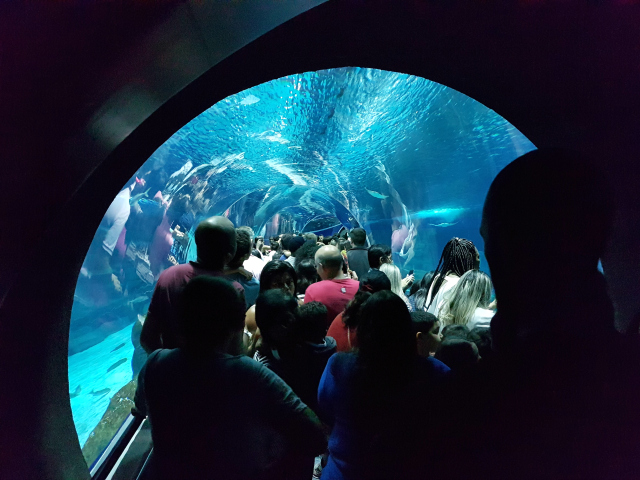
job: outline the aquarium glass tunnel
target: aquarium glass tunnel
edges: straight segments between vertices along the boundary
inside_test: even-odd
[[[418,281],[425,272],[435,269],[445,243],[454,236],[472,239],[481,253],[481,270],[487,271],[479,229],[482,205],[491,181],[507,163],[536,147],[500,114],[458,91],[423,78],[400,73],[363,68],[349,67],[288,75],[234,94],[211,106],[172,135],[131,176],[109,208],[88,251],[76,285],[69,339],[69,370],[70,398],[76,429],[87,463],[91,466],[114,435],[132,408],[136,377],[147,356],[139,346],[139,336],[157,276],[172,264],[195,260],[194,230],[200,220],[212,215],[225,215],[237,226],[247,225],[264,238],[282,233],[311,231],[328,236],[359,226],[366,230],[369,244],[381,243],[391,246],[393,259],[404,274],[414,269]]]

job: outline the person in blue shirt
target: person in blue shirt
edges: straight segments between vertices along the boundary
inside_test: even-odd
[[[411,440],[412,436],[428,434],[415,423],[415,411],[426,412],[436,408],[432,402],[440,384],[448,378],[451,369],[432,357],[418,357],[410,314],[404,302],[396,295],[386,290],[375,293],[361,307],[358,329],[359,348],[356,352],[334,354],[330,359],[319,384],[318,394],[319,414],[334,425],[329,442],[329,457],[322,473],[323,480],[345,479],[400,478],[396,467],[401,464],[402,448],[396,439]]]

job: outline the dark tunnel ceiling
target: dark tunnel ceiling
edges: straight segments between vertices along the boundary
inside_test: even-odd
[[[332,214],[348,227],[360,224],[366,228],[375,222],[397,220],[408,225],[414,217],[424,219],[435,225],[452,222],[464,212],[480,208],[489,184],[502,167],[520,155],[535,148],[529,140],[497,113],[463,94],[440,84],[416,76],[365,68],[349,67],[292,75],[261,84],[220,101],[180,129],[152,155],[140,172],[155,167],[172,174],[163,193],[170,195],[191,184],[204,182],[205,188],[201,195],[209,200],[201,216],[228,213],[236,224],[252,225],[258,232],[276,212],[289,211],[299,228],[318,215]]]

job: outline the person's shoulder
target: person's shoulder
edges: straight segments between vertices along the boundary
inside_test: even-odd
[[[323,289],[326,288],[327,282],[329,281],[325,280],[320,280],[322,281],[316,282],[308,286],[305,292],[305,297],[309,295],[309,294]]]
[[[478,307],[475,311],[474,315],[482,318],[486,317],[490,318],[494,316],[496,312],[494,310],[482,308],[483,307]]]
[[[344,311],[342,311],[333,319],[330,325],[329,330],[336,329],[340,327],[344,327],[343,316]]]
[[[145,366],[146,366],[146,371],[152,371],[158,368],[163,369],[166,365],[179,363],[185,361],[184,352],[180,349],[157,349],[148,356]]]
[[[424,368],[428,369],[430,372],[435,373],[437,377],[448,375],[451,370],[448,366],[439,360],[433,357],[429,356],[430,357],[419,357],[419,364],[422,364]]]
[[[252,264],[255,266],[264,266],[264,265],[266,262],[262,259],[259,258],[254,255],[250,255],[250,257],[244,262],[247,263]]]
[[[350,352],[337,352],[332,355],[329,359],[327,364],[327,368],[331,368],[333,372],[334,371],[345,369],[350,369],[356,365],[357,361],[357,354]]]
[[[174,265],[164,270],[160,275],[157,282],[157,285],[165,285],[169,284],[173,282],[177,279],[181,279],[194,273],[194,267],[189,263]]]

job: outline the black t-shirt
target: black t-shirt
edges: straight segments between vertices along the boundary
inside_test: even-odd
[[[355,247],[347,252],[347,256],[350,269],[356,272],[359,279],[361,278],[369,271],[370,267],[368,259],[368,252],[367,248],[363,247]]]
[[[313,410],[317,412],[317,393],[319,383],[329,358],[336,352],[336,341],[331,337],[325,337],[323,343],[318,344],[307,342],[298,344],[289,350],[277,352],[266,348],[256,352],[254,359],[266,366],[283,379],[304,402]]]

